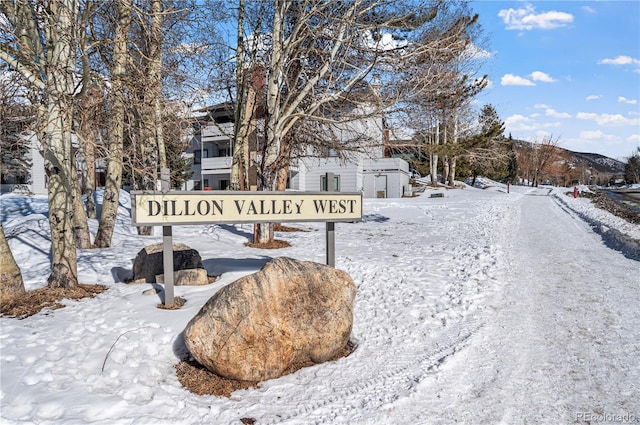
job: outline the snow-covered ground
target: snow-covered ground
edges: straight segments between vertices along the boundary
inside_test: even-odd
[[[281,256],[324,262],[324,224],[299,224],[309,231],[277,234],[291,243],[291,248],[268,251],[243,246],[253,231],[249,225],[175,226],[174,239],[198,250],[210,275],[220,275],[218,282],[204,287],[175,287],[176,295],[188,300],[182,310],[158,310],[158,295],[142,295],[151,285],[126,285],[136,253],[146,245],[161,241],[161,236],[139,237],[129,225],[129,200],[124,197],[112,249],[79,251],[79,273],[81,282],[105,284],[109,289],[94,299],[66,302],[66,308],[44,312],[22,320],[0,317],[0,416],[3,424],[241,424],[240,418],[255,418],[257,424],[511,424],[640,423],[640,264],[637,257],[640,228],[592,207],[588,200],[564,196],[569,189],[531,188],[493,184],[489,188],[439,189],[443,198],[430,198],[431,188],[417,198],[365,200],[363,222],[336,224],[336,267],[347,271],[358,285],[352,338],[358,347],[350,356],[260,384],[259,388],[237,391],[228,398],[194,395],[180,386],[174,368],[182,352],[181,333],[188,321],[218,289],[245,274],[256,271],[270,258]],[[0,219],[29,290],[44,285],[50,269],[46,198],[3,195]]]

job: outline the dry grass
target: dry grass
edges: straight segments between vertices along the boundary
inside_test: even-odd
[[[59,301],[66,299],[78,300],[85,298],[92,298],[96,295],[105,291],[106,287],[102,285],[96,285],[80,284],[76,287],[72,288],[55,288],[45,287],[29,291],[23,294],[9,302],[0,306],[0,314],[4,316],[15,317],[21,319],[34,315],[47,308],[53,310],[65,307]]]
[[[640,215],[629,206],[617,202],[604,193],[600,192],[582,192],[579,196],[591,199],[594,205],[599,208],[607,211],[614,215],[623,219],[633,224],[640,224]],[[573,192],[567,192],[567,196],[573,196]]]
[[[290,247],[289,242],[282,240],[277,240],[277,239],[267,243],[262,243],[246,242],[244,245],[248,247],[262,249],[279,249],[283,248]]]
[[[237,390],[257,387],[260,382],[254,381],[242,381],[224,378],[213,373],[196,362],[192,360],[182,360],[176,366],[177,377],[180,382],[186,389],[195,394],[200,395],[211,395],[229,397],[231,393]],[[334,361],[340,358],[349,356],[355,349],[355,346],[350,340],[341,351],[329,361]],[[293,365],[285,371],[284,375],[292,373],[304,367],[314,366],[313,362],[305,362]]]

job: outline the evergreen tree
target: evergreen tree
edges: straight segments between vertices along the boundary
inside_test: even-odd
[[[625,180],[627,184],[635,184],[640,183],[640,147],[634,154],[630,156],[625,166]]]

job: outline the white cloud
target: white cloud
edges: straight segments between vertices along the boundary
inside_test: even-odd
[[[635,99],[626,99],[625,97],[619,96],[618,98],[618,102],[628,104],[635,105],[639,102]]]
[[[545,111],[545,115],[550,117],[559,118],[571,118],[571,115],[568,113],[555,111],[555,110],[551,108],[547,108]]]
[[[533,71],[531,74],[531,79],[534,81],[540,81],[544,83],[553,83],[555,80],[550,75],[545,72],[539,71]]]
[[[535,86],[535,83],[525,78],[513,75],[514,74],[505,74],[501,80],[501,85],[506,86]]]
[[[608,135],[599,130],[594,130],[596,131],[584,131],[580,132],[579,136],[581,139],[594,140],[614,140],[617,138],[616,136]]]
[[[579,112],[576,116],[576,118],[584,120],[590,120],[595,122],[599,125],[608,126],[615,126],[640,125],[640,118],[627,118],[620,114],[602,114]]]
[[[513,30],[553,29],[566,26],[573,21],[573,15],[564,12],[552,11],[536,14],[535,9],[531,4],[526,4],[524,8],[516,9],[511,8],[501,10],[498,15],[506,25],[506,29]]]
[[[539,127],[528,117],[519,114],[515,114],[505,119],[505,127],[512,131],[532,131]]]
[[[587,13],[594,14],[596,13],[596,10],[589,6],[582,6],[582,10]]]
[[[588,96],[587,96],[586,100],[589,101],[593,100],[597,100],[603,97],[600,95],[590,95]]]
[[[534,107],[536,109],[545,109],[550,108],[550,106],[545,104],[535,104]]]
[[[547,74],[543,72],[539,71],[533,71],[535,72],[531,73],[531,77],[534,81],[547,82],[555,82],[556,80],[551,77]]]
[[[617,65],[640,65],[640,60],[627,56],[622,55],[612,59],[609,58],[598,61],[598,64]]]

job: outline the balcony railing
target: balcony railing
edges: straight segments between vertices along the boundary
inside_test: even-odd
[[[202,158],[202,162],[201,165],[203,174],[215,174],[229,172],[231,168],[232,164],[232,157],[227,157]]]
[[[233,123],[223,123],[219,124],[215,124],[209,125],[203,128],[201,133],[203,141],[209,141],[228,140],[233,132]]]

